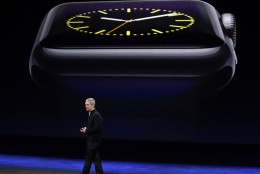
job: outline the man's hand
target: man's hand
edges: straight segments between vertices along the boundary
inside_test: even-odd
[[[82,133],[86,133],[86,129],[88,128],[84,127],[82,128],[80,128],[80,132]]]

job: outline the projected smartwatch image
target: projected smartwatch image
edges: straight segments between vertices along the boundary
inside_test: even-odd
[[[105,77],[113,79],[119,77],[116,81],[120,81],[120,78],[129,77],[140,78],[149,78],[156,81],[162,78],[172,79],[181,78],[189,78],[199,79],[206,87],[214,90],[219,89],[226,85],[232,78],[234,74],[237,61],[235,50],[236,42],[236,28],[235,17],[232,13],[219,14],[214,7],[207,3],[201,1],[187,0],[168,1],[121,1],[77,2],[65,3],[57,6],[50,10],[42,22],[41,26],[31,53],[30,62],[30,73],[34,81],[41,86],[49,88],[61,83],[68,77],[68,79],[78,78],[85,79],[101,78]],[[102,83],[102,78],[98,83]]]
[[[190,139],[194,131],[194,120],[200,97],[210,95],[226,89],[234,76],[237,63],[236,50],[236,22],[235,15],[231,13],[220,14],[211,4],[196,0],[146,0],[143,1],[96,1],[63,3],[52,8],[43,19],[30,55],[29,68],[30,74],[34,82],[41,88],[59,93],[61,103],[66,101],[70,102],[64,109],[71,108],[78,103],[86,96],[96,97],[109,119],[105,122],[110,125],[105,136],[112,138],[124,137],[138,139],[154,139],[154,134],[161,135],[157,138],[168,139],[175,139],[174,132],[183,132],[182,138]],[[110,109],[117,105],[117,115]],[[130,124],[125,124],[121,128],[123,121]],[[187,125],[179,128],[178,125]]]

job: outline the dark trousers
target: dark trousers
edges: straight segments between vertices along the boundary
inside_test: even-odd
[[[95,167],[96,174],[104,174],[102,164],[99,153],[99,149],[100,145],[95,143],[87,143],[87,147],[85,161],[84,166],[82,172],[82,174],[89,174],[91,167],[92,163],[94,163]]]

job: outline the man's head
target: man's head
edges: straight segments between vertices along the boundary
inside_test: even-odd
[[[87,98],[85,102],[85,106],[87,111],[89,112],[95,109],[95,102],[94,98]]]

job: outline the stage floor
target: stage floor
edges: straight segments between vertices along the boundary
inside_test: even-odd
[[[109,161],[103,160],[103,166],[105,174],[170,174],[249,174],[260,174],[260,167],[237,166],[205,165],[183,164],[155,163],[120,161]],[[84,160],[82,159],[71,159],[57,158],[30,156],[23,156],[0,154],[0,174],[80,174],[83,166]],[[92,165],[91,174],[95,174],[94,167]]]

